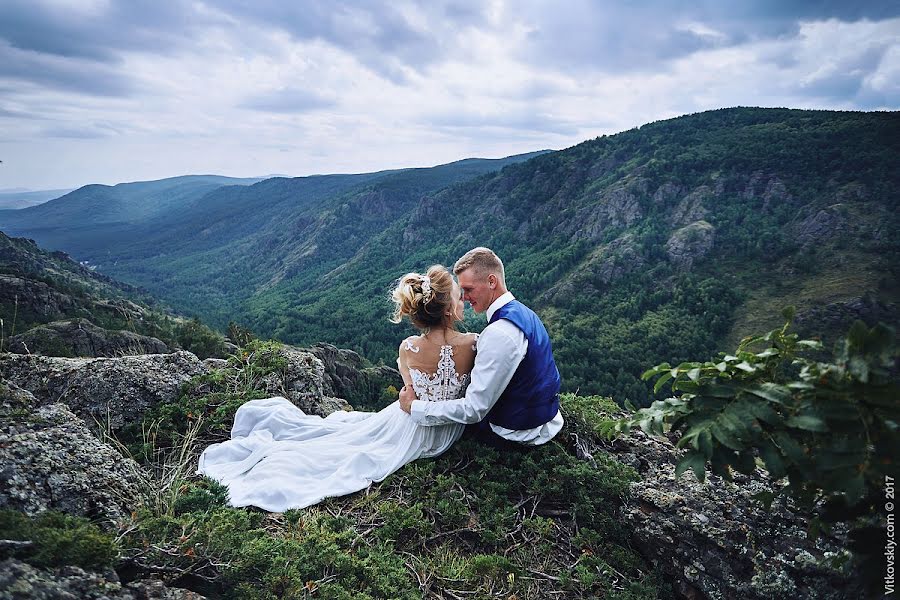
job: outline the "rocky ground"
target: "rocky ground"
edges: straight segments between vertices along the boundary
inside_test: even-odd
[[[122,453],[103,432],[120,430],[157,405],[176,400],[185,381],[225,364],[220,360],[201,361],[188,353],[71,359],[0,353],[0,507],[32,515],[51,510],[88,518],[110,532],[122,531],[152,485],[152,474]],[[713,475],[700,484],[690,471],[675,479],[677,452],[667,438],[651,438],[638,430],[612,442],[577,438],[574,426],[563,433],[571,447],[587,462],[603,452],[634,468],[641,475],[620,507],[620,518],[631,529],[631,542],[647,561],[667,574],[678,598],[696,599],[767,598],[854,598],[862,596],[852,579],[820,564],[820,559],[841,554],[844,543],[839,530],[812,543],[805,537],[806,519],[779,500],[767,512],[749,496],[773,487],[761,470],[753,477],[737,475],[731,483]],[[281,352],[288,366],[263,378],[262,387],[273,395],[283,395],[309,413],[324,415],[350,407],[345,398],[371,398],[372,390],[392,376],[387,370],[366,371],[354,354],[321,344],[309,351],[284,346]],[[201,598],[199,594],[145,578],[123,584],[115,570],[96,571],[72,566],[37,567],[9,557],[0,566],[0,598]],[[0,541],[0,558],[15,555],[9,549],[19,542]]]

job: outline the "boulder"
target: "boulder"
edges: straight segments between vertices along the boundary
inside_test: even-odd
[[[689,271],[692,267],[695,261],[706,255],[712,248],[715,236],[715,229],[708,221],[700,220],[679,229],[672,233],[665,246],[669,261],[680,270]]]
[[[99,572],[87,571],[73,565],[52,569],[38,568],[15,559],[8,559],[0,563],[0,598],[37,598],[49,600],[204,600],[206,596],[184,589],[166,587],[162,581],[150,580],[141,580],[123,584],[114,570]]]
[[[324,417],[333,412],[340,410],[353,410],[345,399],[337,398],[332,395],[335,391],[323,362],[311,352],[285,345],[280,348],[279,353],[286,359],[287,365],[284,369],[269,374],[260,381],[266,392],[273,396],[280,395],[288,399],[306,413]]]
[[[638,551],[668,575],[679,598],[713,600],[791,598],[795,600],[838,599],[864,597],[858,580],[820,563],[822,559],[843,554],[847,546],[846,529],[837,528],[813,542],[806,535],[808,519],[784,498],[777,499],[768,511],[750,496],[762,491],[774,491],[777,485],[760,469],[752,476],[735,473],[731,482],[708,472],[705,483],[700,483],[690,470],[676,478],[674,471],[681,452],[666,438],[649,436],[640,430],[633,430],[627,435],[606,443],[604,448],[619,460],[634,467],[641,474],[642,480],[631,484],[630,495],[622,506],[620,516],[631,530],[632,542]]]
[[[9,341],[9,351],[22,354],[27,353],[40,354],[46,356],[91,357],[110,357],[139,354],[162,354],[172,352],[163,342],[156,338],[137,334],[129,331],[111,331],[98,327],[85,318],[65,321],[58,321],[36,327],[24,333],[11,337]]]
[[[345,399],[357,409],[380,408],[381,395],[385,388],[392,385],[399,390],[403,385],[402,379],[398,370],[386,366],[376,367],[365,367],[362,359],[356,352],[346,349],[340,349],[327,343],[318,343],[307,350],[323,362],[324,370],[323,393],[327,395]]]
[[[32,515],[48,510],[53,510],[97,520],[109,527],[130,518],[130,514],[140,505],[149,480],[147,475],[139,465],[93,435],[89,428],[62,403],[37,406],[37,400],[28,392],[8,382],[0,381],[0,495],[0,507],[19,511]]]
[[[192,378],[207,371],[205,365],[192,353],[180,351],[170,354],[157,354],[108,358],[66,358],[11,354],[0,354],[0,376],[32,393],[39,404],[64,403],[78,416],[93,426],[94,420],[107,425],[114,430],[119,430],[128,424],[140,421],[147,410],[160,403],[175,401],[179,397],[181,386]]]

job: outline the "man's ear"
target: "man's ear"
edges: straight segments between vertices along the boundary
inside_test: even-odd
[[[496,288],[497,278],[494,274],[490,274],[488,278],[490,287],[492,289]]]

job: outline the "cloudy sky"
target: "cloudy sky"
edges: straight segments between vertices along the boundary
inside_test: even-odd
[[[738,105],[863,110],[900,109],[900,1],[687,0],[683,1],[529,0],[357,0],[0,0],[0,188],[43,189],[153,179],[198,172],[242,176],[352,172],[439,164],[471,156],[496,157],[546,148],[561,149],[592,137],[691,112]]]

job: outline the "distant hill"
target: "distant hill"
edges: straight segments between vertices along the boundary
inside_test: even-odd
[[[733,347],[742,336],[781,324],[780,309],[791,303],[798,307],[797,326],[830,342],[855,318],[898,323],[900,236],[900,113],[738,108],[705,112],[653,123],[556,152],[510,159],[509,164],[463,163],[382,174],[268,180],[249,187],[225,187],[143,222],[140,229],[123,229],[119,238],[89,224],[71,239],[100,270],[145,287],[178,308],[195,312],[219,327],[234,319],[259,334],[304,346],[321,340],[356,350],[373,361],[394,362],[397,341],[409,332],[388,323],[387,293],[395,277],[437,261],[448,265],[474,245],[490,245],[505,259],[510,289],[545,317],[567,390],[611,395],[643,404],[650,395],[639,374],[652,364],[704,358]],[[40,235],[39,222],[17,222],[28,235]],[[467,326],[480,330],[484,319],[470,316]],[[90,241],[100,232],[103,243]]]
[[[74,261],[64,252],[42,250],[31,239],[10,237],[0,232],[0,350],[58,356],[113,356],[138,353],[166,353],[182,347],[203,356],[224,352],[225,348],[222,338],[200,323],[179,317],[149,296],[146,291],[110,278]]]
[[[69,189],[46,190],[35,191],[29,190],[0,190],[0,210],[9,209],[19,209],[37,205],[62,196],[72,191],[70,187]]]
[[[85,186],[42,204],[18,210],[0,210],[0,229],[13,236],[26,235],[49,249],[64,250],[80,258],[86,248],[107,247],[109,238],[127,241],[134,227],[160,216],[172,214],[196,202],[207,193],[228,186],[245,186],[260,182],[259,178],[241,179],[210,175],[190,175],[154,181],[127,183],[111,186],[96,184]]]

